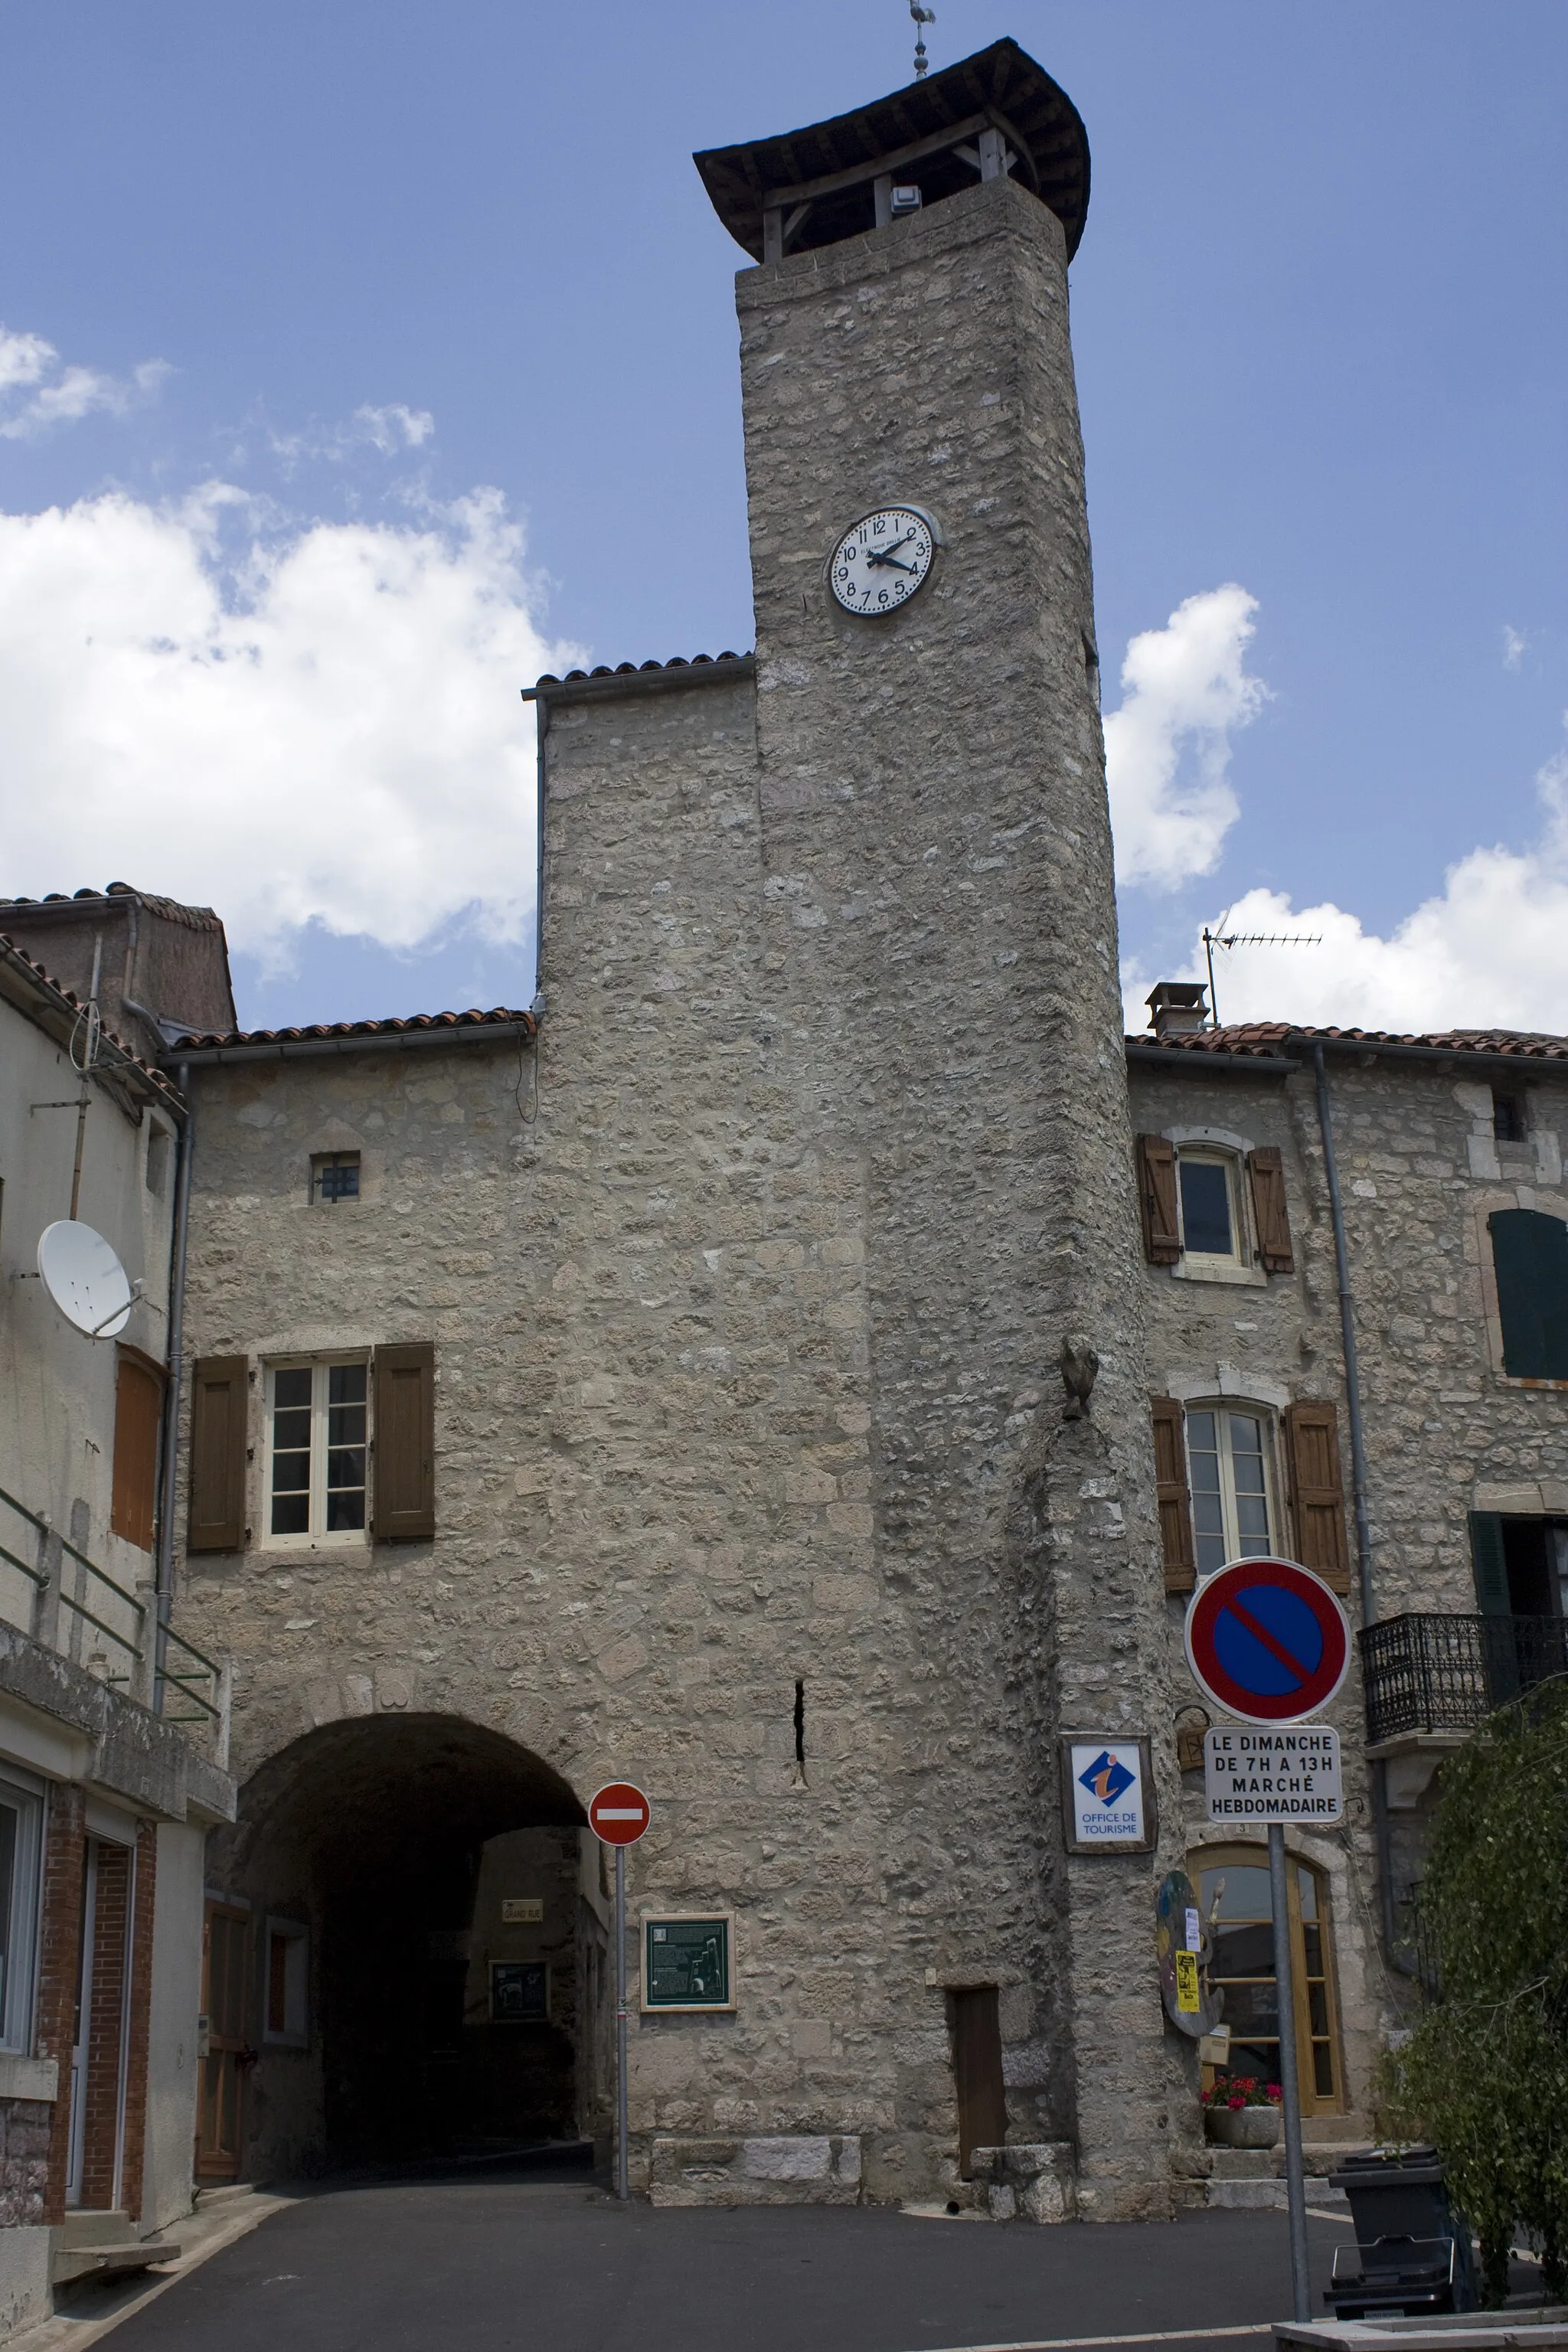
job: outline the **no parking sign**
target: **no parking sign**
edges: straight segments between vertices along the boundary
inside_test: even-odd
[[[1187,1661],[1200,1687],[1225,1711],[1245,1722],[1274,1725],[1299,1722],[1316,1714],[1334,1697],[1342,1684],[1349,1662],[1351,1627],[1338,1598],[1321,1579],[1293,1562],[1266,1557],[1232,1563],[1205,1580],[1189,1605],[1184,1628]]]

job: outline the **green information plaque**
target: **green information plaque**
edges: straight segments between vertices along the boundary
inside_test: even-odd
[[[710,2011],[733,2009],[731,1938],[732,1913],[644,1916],[642,2006],[644,2011]]]

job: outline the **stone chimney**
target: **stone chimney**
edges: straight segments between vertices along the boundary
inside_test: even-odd
[[[1205,987],[1202,983],[1163,981],[1157,983],[1146,1000],[1151,1011],[1151,1025],[1157,1040],[1174,1034],[1203,1030],[1209,1025]]]
[[[104,888],[50,893],[42,898],[0,900],[0,935],[7,936],[55,980],[85,1001],[91,988],[96,948],[100,1005],[104,1025],[132,1050],[155,1062],[182,1032],[224,1032],[237,1027],[222,921],[211,908],[184,905],[113,881]]]

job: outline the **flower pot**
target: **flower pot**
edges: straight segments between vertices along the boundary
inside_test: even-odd
[[[1206,2135],[1211,2141],[1229,2147],[1259,2149],[1271,2148],[1279,2143],[1282,2133],[1282,2109],[1271,2105],[1237,2107],[1209,2107],[1205,2110]]]

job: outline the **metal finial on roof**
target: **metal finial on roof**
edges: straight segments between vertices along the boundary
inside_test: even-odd
[[[917,39],[914,56],[914,72],[916,79],[924,78],[928,70],[928,61],[923,35],[923,26],[935,22],[935,10],[921,5],[921,0],[910,0],[910,13],[917,27]]]

